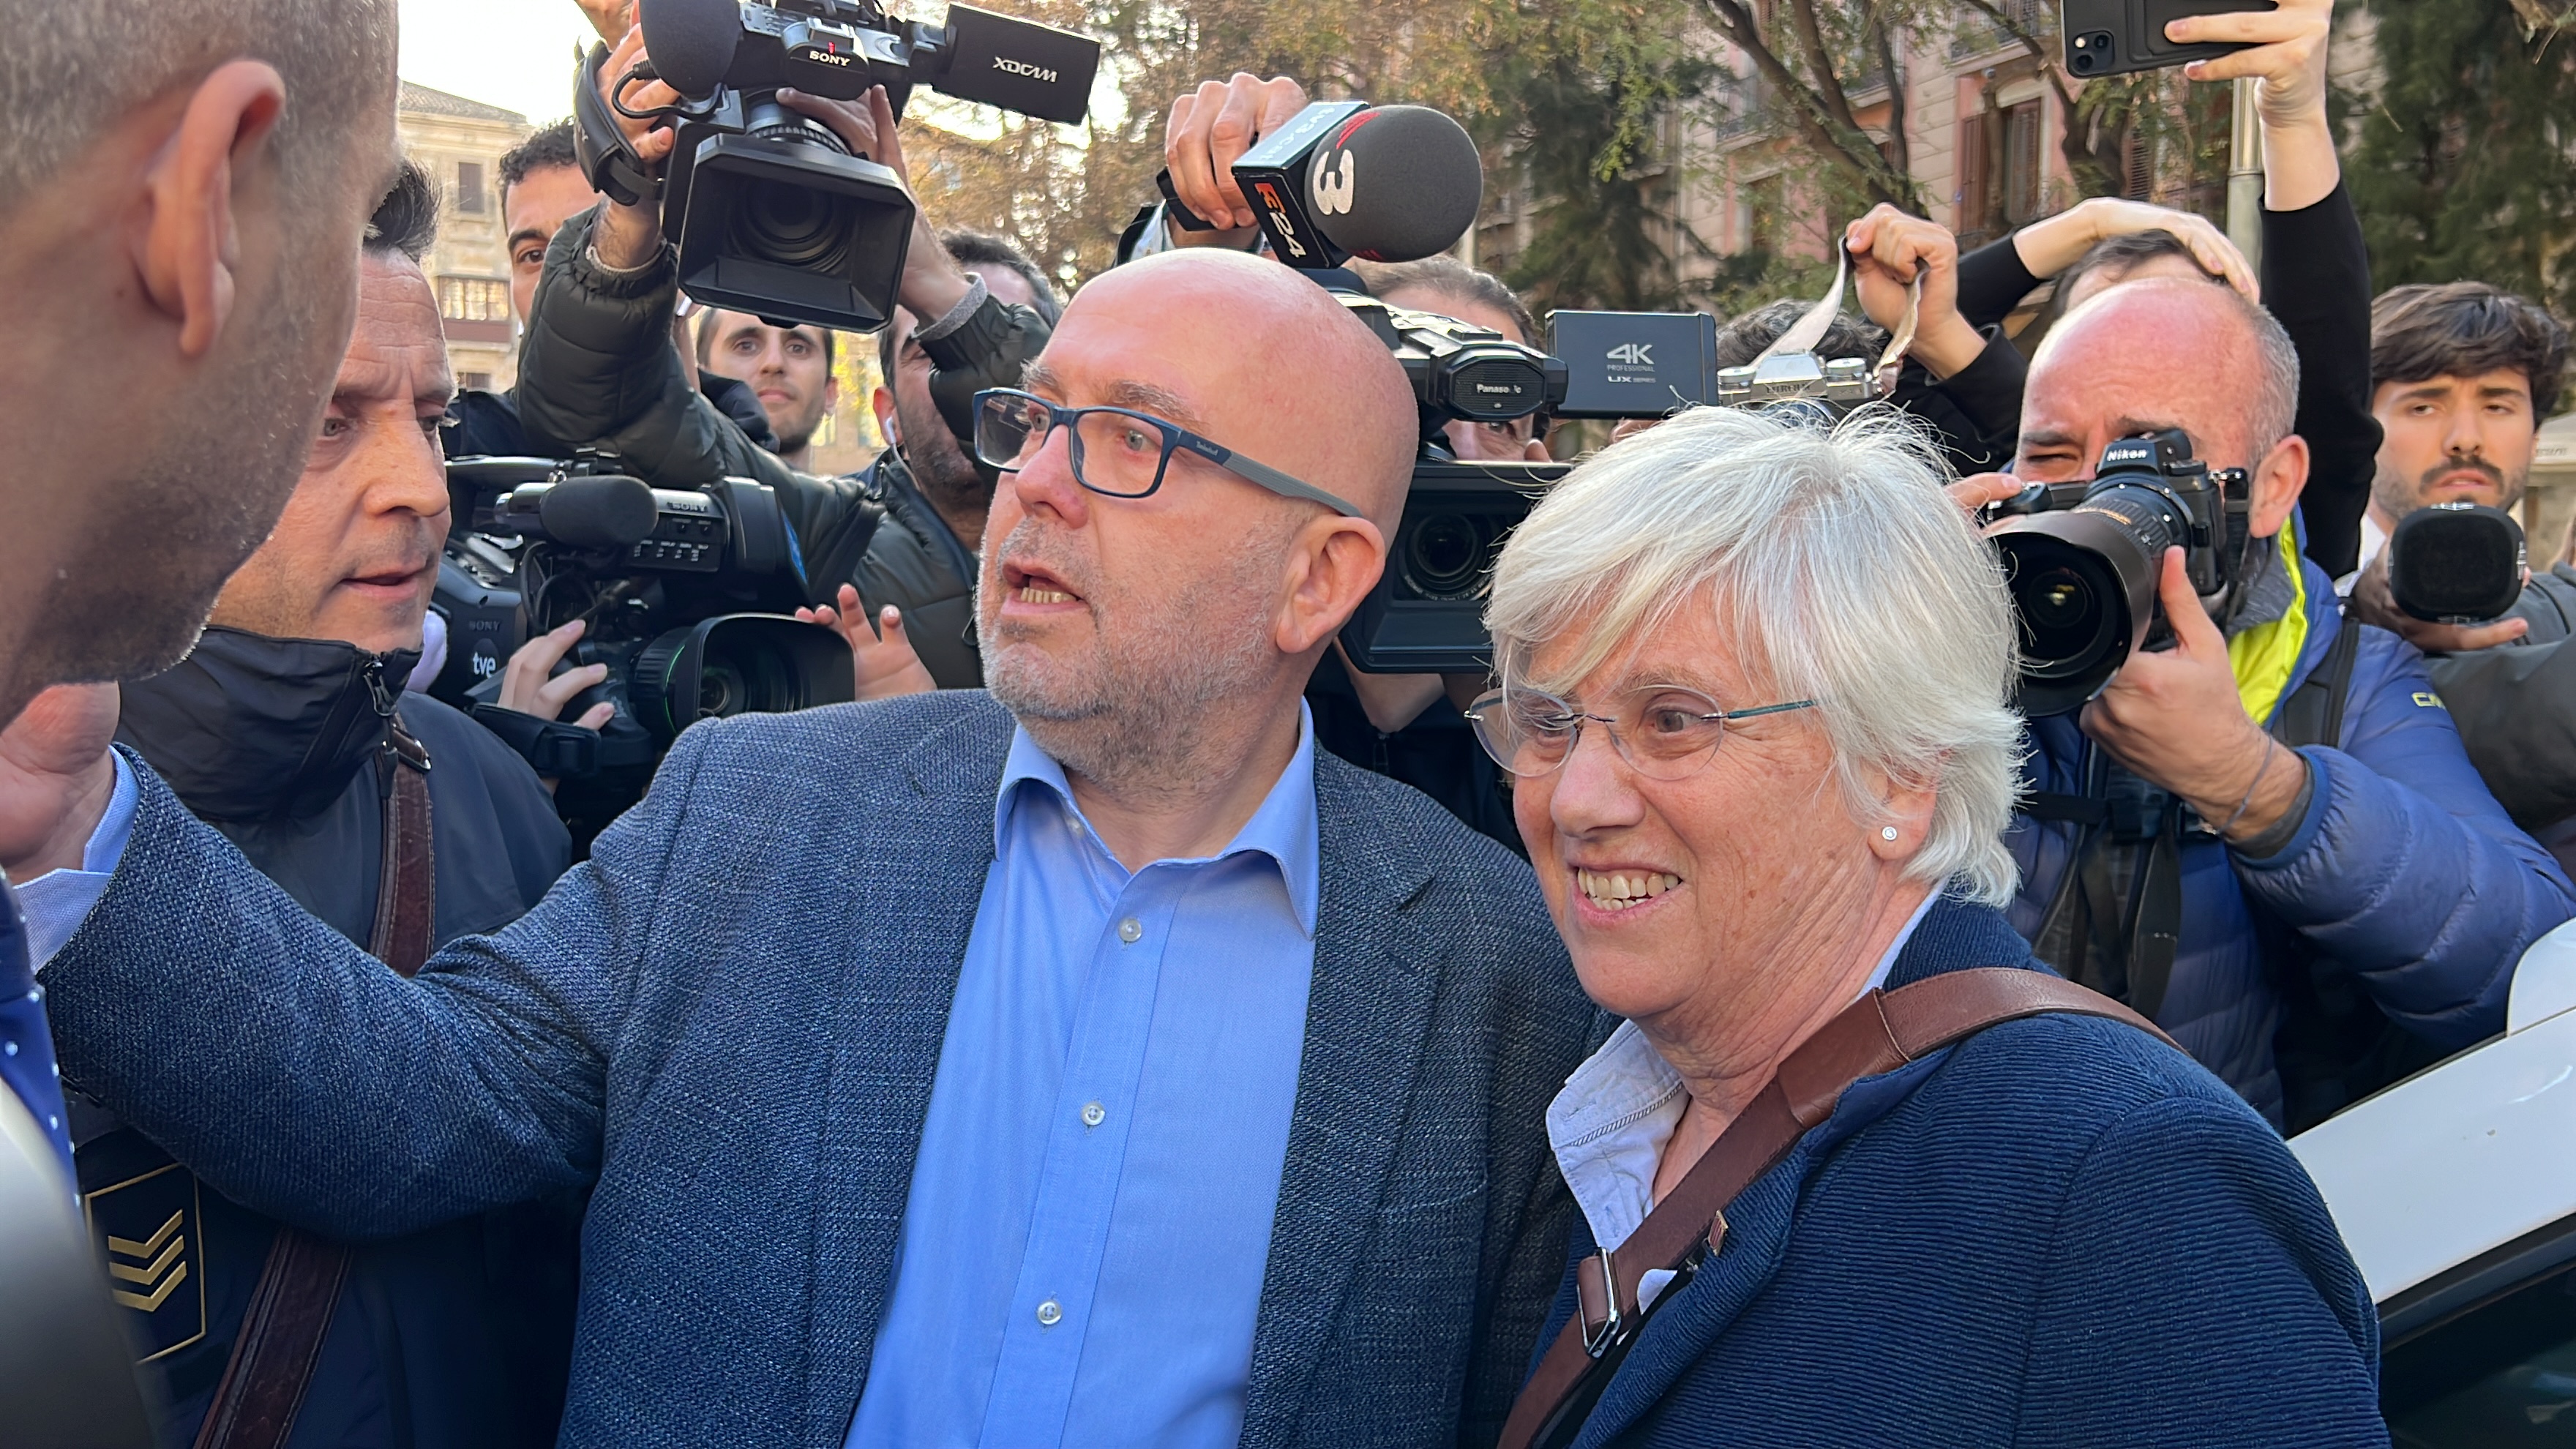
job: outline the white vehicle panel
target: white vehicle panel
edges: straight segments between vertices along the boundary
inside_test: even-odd
[[[2508,1014],[2508,1034],[2385,1091],[2294,1138],[2289,1144],[2318,1186],[2377,1302],[2576,1211],[2576,1009],[2576,922],[2537,941],[2518,967]]]

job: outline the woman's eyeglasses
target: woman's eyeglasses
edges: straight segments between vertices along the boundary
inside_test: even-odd
[[[1496,762],[1516,777],[1536,777],[1556,771],[1571,757],[1586,722],[1602,724],[1619,754],[1635,772],[1653,779],[1676,780],[1697,772],[1712,757],[1730,721],[1815,707],[1810,699],[1729,711],[1707,695],[1674,685],[1637,686],[1614,696],[1614,713],[1590,713],[1554,695],[1522,687],[1487,692],[1465,712],[1481,745]]]

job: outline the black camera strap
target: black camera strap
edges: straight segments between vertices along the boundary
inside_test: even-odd
[[[2036,952],[2068,978],[2128,1004],[2152,1020],[2162,1005],[2176,957],[2182,913],[2180,862],[2185,808],[2179,800],[2125,770],[2098,749],[2089,749],[2085,793],[2038,792],[2029,798],[2024,811],[2031,819],[2079,826],[2074,856],[2034,940]],[[2338,744],[2361,633],[2358,621],[2345,619],[2319,665],[2275,709],[2268,733],[2290,748]]]
[[[2069,866],[2034,938],[2035,952],[2070,979],[2131,1006],[2151,1019],[2162,1004],[2175,958],[2181,917],[2180,860],[2183,806],[2175,797],[2116,764],[2098,750],[2089,750],[2084,794],[2043,793],[2032,796],[2024,811],[2034,819],[2080,826]]]

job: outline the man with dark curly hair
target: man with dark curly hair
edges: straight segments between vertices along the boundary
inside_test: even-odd
[[[2352,606],[2363,618],[2401,634],[2429,655],[2429,672],[2483,778],[2514,819],[2566,863],[2576,862],[2576,655],[2560,647],[2576,630],[2576,568],[2564,561],[2529,577],[2519,602],[2499,620],[2467,625],[2428,623],[2403,614],[2390,597],[2385,539],[2405,515],[2437,503],[2465,501],[2510,510],[2523,497],[2536,454],[2540,427],[2560,401],[2569,351],[2569,330],[2536,303],[2481,281],[2395,287],[2373,304],[2372,369],[2375,411],[2384,432],[2364,533],[2365,566],[2352,587]]]

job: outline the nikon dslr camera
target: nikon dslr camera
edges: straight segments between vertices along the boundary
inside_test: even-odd
[[[2109,443],[2091,480],[2030,484],[2014,497],[1989,507],[1986,534],[2002,555],[2019,630],[2022,665],[2018,699],[2024,714],[2038,718],[2077,709],[2096,695],[2133,653],[2164,644],[2172,635],[2156,601],[2163,558],[2169,548],[2182,547],[2193,588],[2214,619],[2225,621],[2243,603],[2251,483],[2243,469],[2212,470],[2193,457],[2193,443],[2182,430],[2170,429]]]

